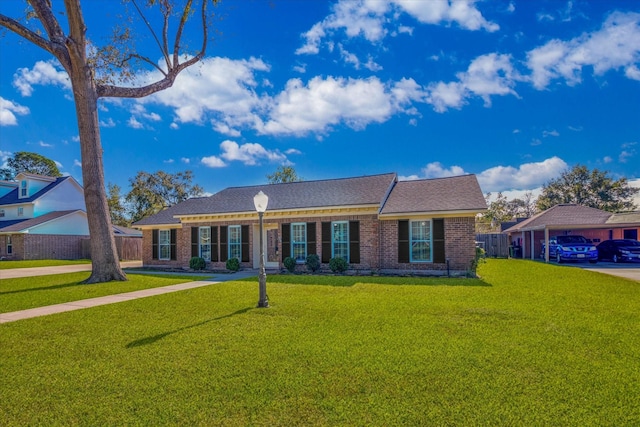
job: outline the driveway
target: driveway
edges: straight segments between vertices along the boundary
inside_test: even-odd
[[[640,263],[617,263],[600,261],[596,264],[585,263],[571,264],[566,264],[582,267],[582,268],[601,273],[622,277],[640,282]]]

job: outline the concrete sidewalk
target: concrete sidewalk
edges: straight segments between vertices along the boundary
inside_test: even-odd
[[[103,305],[174,292],[230,281],[242,279],[249,277],[257,276],[257,270],[246,270],[228,274],[220,274],[215,277],[163,287],[147,289],[112,295],[76,301],[12,312],[6,313],[0,313],[0,324],[25,319],[87,308]],[[59,274],[66,271],[47,274]],[[50,269],[59,267],[46,267]],[[9,271],[13,270],[4,270],[3,273]],[[14,277],[25,277],[24,275]],[[24,270],[34,270],[32,269],[21,269]]]
[[[86,264],[79,264],[56,266],[25,268],[20,268],[0,270],[0,279],[8,279],[46,275],[61,274],[85,271],[91,271],[92,267],[91,262]],[[142,267],[142,261],[126,261],[121,263],[121,268],[133,268]]]

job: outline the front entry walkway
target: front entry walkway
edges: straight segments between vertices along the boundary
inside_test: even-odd
[[[24,310],[6,313],[0,313],[0,323],[6,323],[19,320],[76,310],[120,302],[141,298],[175,292],[230,281],[242,279],[249,277],[257,276],[257,271],[253,270],[247,270],[229,274],[225,274],[212,278],[172,285],[164,287],[154,288],[106,296],[76,301],[47,306]]]

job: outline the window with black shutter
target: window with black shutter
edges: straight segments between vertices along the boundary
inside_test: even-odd
[[[219,259],[218,250],[218,227],[211,227],[211,261],[216,263]]]
[[[433,263],[446,263],[445,244],[444,219],[433,219]]]
[[[321,257],[321,263],[329,263],[332,256],[332,241],[331,237],[332,231],[331,222],[321,222],[321,248],[322,252]]]
[[[316,222],[308,222],[307,225],[307,255],[317,254],[316,241]]]
[[[410,254],[409,231],[409,220],[398,220],[398,263],[410,263]]]
[[[225,263],[228,259],[228,226],[221,226],[220,229],[220,261]]]
[[[291,256],[290,235],[290,223],[283,223],[281,227],[282,233],[282,250],[281,254],[282,262],[284,262],[284,259]]]
[[[152,231],[152,259],[157,260],[159,256],[159,230],[155,229],[153,230]]]
[[[250,248],[249,241],[249,225],[241,225],[241,262],[250,262],[249,251],[249,246]]]
[[[173,260],[177,260],[177,230],[175,229],[171,229],[170,232],[170,259]]]
[[[199,257],[199,227],[191,227],[191,257]]]
[[[359,225],[359,221],[349,221],[349,262],[355,264],[360,264],[360,250]]]

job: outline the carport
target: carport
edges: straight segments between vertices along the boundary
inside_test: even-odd
[[[543,242],[545,247],[544,260],[549,263],[549,238],[558,235],[580,234],[597,244],[603,240],[618,238],[637,238],[640,228],[640,212],[615,214],[597,209],[574,204],[559,204],[511,227],[504,232],[508,234],[510,242],[520,242],[522,258],[535,259],[535,254],[541,252]]]

